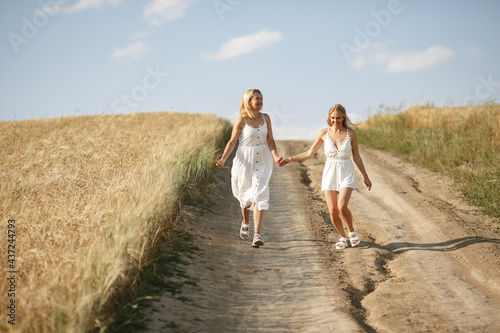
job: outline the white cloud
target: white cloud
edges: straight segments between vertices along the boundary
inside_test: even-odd
[[[121,59],[135,60],[141,58],[148,50],[146,44],[140,41],[137,41],[132,43],[128,46],[124,48],[116,48],[110,56],[110,58]]]
[[[452,50],[443,46],[433,46],[424,51],[395,55],[389,62],[386,69],[390,72],[409,72],[418,71],[425,68],[430,67],[442,61],[453,57],[454,53]]]
[[[360,51],[360,53],[356,55],[351,63],[351,67],[354,69],[359,69],[370,64],[383,65],[386,71],[393,73],[400,72],[415,72],[435,65],[443,61],[451,58],[455,56],[455,52],[452,50],[444,46],[432,46],[425,50],[408,53],[396,53],[389,50],[390,43],[370,43]]]
[[[160,26],[164,22],[168,22],[176,20],[182,18],[185,14],[187,8],[199,0],[154,0],[146,6],[143,11],[143,18],[149,21],[151,25],[156,27]]]
[[[78,2],[73,5],[68,7],[64,7],[63,10],[64,11],[68,13],[72,13],[82,11],[89,9],[93,7],[98,8],[108,5],[116,6],[122,2],[124,0],[79,0]]]
[[[265,29],[256,33],[234,38],[229,40],[221,46],[218,52],[209,54],[202,54],[201,57],[205,59],[216,60],[226,59],[238,56],[247,53],[253,52],[257,50],[271,45],[282,40],[284,36],[278,31],[269,31]]]

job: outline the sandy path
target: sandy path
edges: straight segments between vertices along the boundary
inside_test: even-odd
[[[187,274],[197,285],[183,285],[181,295],[189,300],[166,294],[154,306],[150,331],[155,332],[452,332],[500,332],[500,240],[490,220],[478,215],[447,188],[451,185],[447,180],[404,163],[384,153],[363,149],[362,156],[374,185],[372,192],[366,191],[358,174],[358,190],[353,193],[351,204],[355,226],[363,242],[360,247],[337,252],[332,247],[338,237],[330,222],[319,186],[324,157],[321,153],[311,160],[274,170],[271,182],[271,206],[265,217],[262,235],[267,245],[258,249],[251,248],[251,241],[237,238],[241,219],[238,203],[231,195],[229,169],[219,170],[219,185],[214,196],[216,204],[212,212],[188,221],[196,237],[200,249],[185,268]],[[283,157],[303,151],[310,142],[278,142],[278,150]]]
[[[194,223],[197,229],[193,230],[200,241],[199,246],[203,257],[195,260],[187,269],[187,274],[196,279],[197,287],[183,286],[182,295],[187,295],[193,301],[183,302],[173,299],[170,294],[164,296],[160,302],[167,305],[154,315],[152,331],[171,331],[164,324],[172,321],[180,325],[178,331],[224,332],[328,332],[340,327],[344,331],[359,332],[363,331],[344,309],[343,295],[341,291],[330,287],[330,279],[321,252],[322,242],[317,240],[311,231],[307,214],[307,193],[300,181],[298,164],[291,168],[274,169],[271,184],[272,209],[266,213],[261,234],[266,245],[257,249],[251,247],[251,240],[241,240],[238,236],[241,215],[238,202],[230,192],[230,169],[220,170],[218,176],[221,183],[217,190],[217,204],[212,213],[199,217]]]

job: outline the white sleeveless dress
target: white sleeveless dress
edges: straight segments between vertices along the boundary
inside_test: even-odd
[[[248,125],[245,119],[245,126],[242,130],[239,137],[239,145],[234,158],[231,171],[232,176],[231,181],[233,196],[239,200],[241,208],[249,207],[252,210],[255,204],[259,210],[268,210],[269,206],[268,202],[269,198],[269,182],[273,168],[273,158],[267,143],[267,125],[263,114],[264,119],[264,124],[259,128],[254,128]]]
[[[354,165],[351,159],[352,148],[351,141],[351,137],[348,129],[346,136],[338,149],[329,135],[329,128],[327,132],[327,137],[324,144],[324,148],[326,159],[325,165],[323,173],[322,184],[321,190],[323,191],[330,190],[339,192],[341,188],[348,187],[355,189],[355,183],[356,179],[355,174]]]

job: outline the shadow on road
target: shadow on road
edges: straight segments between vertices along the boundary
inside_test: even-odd
[[[400,242],[396,242],[381,246],[375,243],[366,241],[361,244],[361,247],[378,248],[391,251],[396,254],[404,253],[410,251],[439,251],[448,252],[458,250],[465,247],[476,244],[485,243],[500,244],[500,239],[496,239],[480,237],[474,237],[470,236],[437,243],[422,243]]]

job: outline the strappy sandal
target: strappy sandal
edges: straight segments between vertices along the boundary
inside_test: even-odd
[[[249,230],[250,224],[245,224],[243,219],[242,222],[240,229],[240,233],[239,234],[240,238],[245,240],[246,239],[249,237]],[[246,232],[245,230],[244,232],[243,228],[247,228]]]
[[[355,247],[359,245],[360,244],[360,240],[356,232],[357,231],[355,231],[348,233],[350,241],[352,247]]]
[[[338,240],[340,241],[336,243],[335,246],[337,250],[341,250],[345,249],[348,245],[347,240],[348,242],[348,239],[344,237],[343,237]]]
[[[257,247],[262,246],[264,245],[264,241],[262,237],[258,234],[255,234],[253,240],[252,248],[253,247]]]

